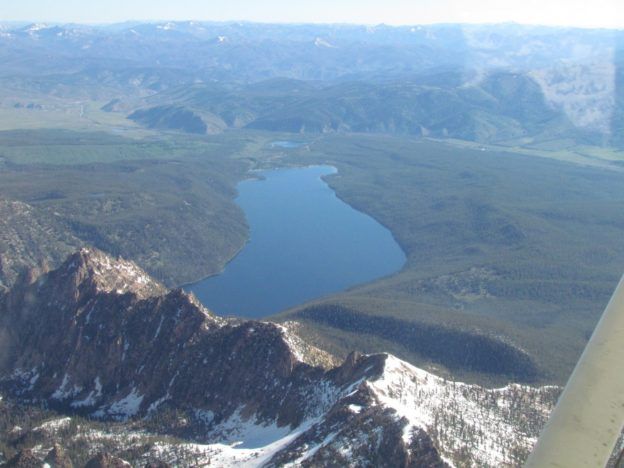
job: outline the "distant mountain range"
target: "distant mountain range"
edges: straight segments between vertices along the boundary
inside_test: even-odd
[[[120,100],[116,108],[127,110],[131,119],[152,128],[209,133],[240,126],[281,131],[325,132],[330,131],[403,133],[496,142],[575,137],[581,143],[621,143],[623,36],[621,31],[532,27],[509,24],[484,26],[444,25],[404,27],[329,25],[281,25],[242,23],[165,22],[161,23],[127,23],[104,26],[34,24],[0,29],[0,78],[9,88],[30,89],[47,94],[69,96],[75,94]]]
[[[325,85],[293,80],[277,79],[250,85],[231,85],[207,84],[177,87],[146,98],[143,107],[129,114],[129,118],[151,128],[176,129],[192,133],[218,132],[224,129],[242,127],[262,130],[297,133],[355,132],[364,133],[394,133],[443,138],[450,137],[475,141],[500,141],[547,134],[552,137],[567,137],[579,132],[563,112],[552,107],[546,100],[538,83],[528,75],[502,71],[490,74],[474,85],[466,85],[460,73],[440,72],[405,80],[382,83],[362,82],[344,82],[337,84]]]
[[[362,466],[370,463],[377,466],[497,466],[523,462],[558,395],[559,388],[513,385],[496,390],[444,380],[386,354],[368,356],[352,354],[338,367],[330,355],[305,343],[296,333],[296,325],[217,318],[182,290],[168,291],[135,265],[86,248],[70,256],[59,269],[39,274],[34,270],[0,298],[0,333],[3,353],[0,363],[0,389],[9,400],[0,402],[0,412],[8,413],[18,402],[48,406],[65,416],[32,425],[32,429],[10,428],[0,432],[4,440],[17,430],[25,440],[40,439],[40,459],[34,451],[19,452],[8,466],[23,459],[42,462],[46,454],[70,458],[80,445],[83,457],[96,455],[107,433],[89,429],[91,423],[72,423],[71,418],[82,415],[102,421],[115,421],[125,431],[123,439],[107,445],[114,455],[139,460],[195,464],[267,466]],[[177,437],[155,442],[159,434]]]
[[[585,62],[610,56],[621,44],[621,32],[606,30],[587,30],[522,26],[510,24],[481,26],[467,25],[435,25],[410,27],[338,25],[288,25],[241,23],[170,22],[166,23],[125,23],[106,26],[60,25],[33,24],[15,28],[5,26],[1,31],[3,55],[7,58],[19,50],[46,53],[56,58],[72,59],[76,66],[89,67],[88,59],[95,59],[108,66],[133,64],[159,68],[193,69],[205,79],[229,78],[238,81],[258,81],[278,76],[309,80],[355,79],[377,75],[382,79],[440,67],[489,69],[496,68],[514,68],[524,71],[552,66],[554,61]],[[51,67],[64,72],[63,62],[42,64],[39,73]],[[4,66],[3,75],[11,73],[11,66]]]

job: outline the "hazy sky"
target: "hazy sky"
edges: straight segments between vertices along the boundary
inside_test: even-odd
[[[624,0],[374,0],[143,0],[0,0],[0,21],[22,20],[35,21],[104,23],[131,20],[246,20],[264,22],[341,22],[371,24],[422,24],[444,22],[486,23],[511,21],[530,24],[567,25],[586,27],[624,28]]]

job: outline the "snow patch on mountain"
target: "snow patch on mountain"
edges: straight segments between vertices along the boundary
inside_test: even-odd
[[[317,37],[314,42],[315,46],[318,47],[332,48],[336,48],[337,47],[333,45],[327,41],[319,37]]]
[[[106,407],[101,408],[92,415],[98,418],[110,417],[115,420],[124,421],[135,415],[139,412],[140,407],[143,400],[144,396],[139,393],[136,388],[133,388],[127,396]]]
[[[315,421],[308,421],[293,429],[288,426],[279,427],[275,422],[267,423],[260,423],[255,416],[244,418],[241,414],[243,408],[238,408],[230,418],[217,426],[211,431],[211,438],[215,438],[219,442],[208,444],[182,444],[175,449],[192,453],[199,465],[209,464],[222,467],[259,467],[264,465],[276,454],[287,447],[290,443],[311,427]],[[178,461],[172,447],[166,444],[155,444],[150,452],[150,456],[174,464]]]
[[[70,385],[70,379],[69,374],[65,373],[62,381],[60,386],[55,390],[51,396],[52,399],[61,401],[69,399],[79,394],[83,390],[79,385]]]
[[[408,423],[404,428],[403,439],[408,444],[412,429],[422,429],[433,435],[443,456],[451,460],[460,457],[469,436],[471,456],[477,466],[499,466],[513,463],[516,452],[529,451],[536,441],[539,430],[525,428],[518,424],[514,412],[532,411],[539,414],[539,420],[546,420],[554,402],[554,396],[560,390],[556,387],[542,387],[541,389],[513,384],[499,389],[487,389],[480,386],[445,380],[400,360],[388,354],[383,374],[377,379],[371,379],[366,383],[373,391],[382,405],[395,410],[398,415],[407,419]],[[454,423],[445,423],[453,419]]]
[[[94,388],[85,398],[81,400],[74,401],[69,405],[74,408],[87,407],[91,407],[96,405],[98,401],[102,396],[102,385],[99,377],[96,377],[94,384]]]
[[[33,428],[33,431],[36,432],[42,433],[47,435],[67,428],[71,423],[72,419],[69,417],[62,417],[49,420]]]
[[[168,22],[168,23],[157,25],[157,29],[168,31],[175,29],[176,29],[176,24],[171,22]]]
[[[49,27],[47,24],[43,23],[35,23],[26,28],[25,31],[30,32],[35,32],[46,29]]]

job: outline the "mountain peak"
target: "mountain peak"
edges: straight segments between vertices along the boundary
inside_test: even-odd
[[[133,262],[118,258],[113,258],[97,249],[84,247],[69,257],[58,270],[61,275],[73,275],[79,283],[88,282],[95,286],[97,291],[118,294],[131,293],[142,299],[166,293],[167,289],[161,284],[152,278]]]

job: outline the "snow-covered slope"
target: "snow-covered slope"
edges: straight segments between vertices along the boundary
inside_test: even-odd
[[[88,440],[94,448],[115,443],[119,450],[139,453],[141,463],[159,460],[178,466],[210,464],[225,467],[295,466],[476,466],[480,467],[521,466],[559,392],[557,387],[535,388],[517,385],[494,389],[445,380],[411,365],[391,355],[384,354],[369,356],[351,356],[349,380],[340,384],[330,375],[300,390],[309,403],[304,419],[297,425],[281,424],[274,420],[265,420],[247,406],[239,406],[227,419],[216,422],[214,412],[196,409],[190,418],[201,434],[199,440],[184,442],[161,439],[145,444],[154,437],[144,430],[108,426],[96,429],[86,427],[73,436],[75,443]],[[49,444],[66,440],[71,418],[61,417],[37,425],[31,432],[46,435]],[[43,458],[48,448],[44,444],[36,447]]]
[[[542,426],[546,421],[560,391],[559,387],[550,386],[538,388],[514,384],[498,389],[490,389],[458,382],[447,381],[391,356],[387,356],[384,373],[377,379],[367,382],[381,405],[391,408],[408,420],[403,433],[406,441],[414,429],[424,429],[434,438],[436,445],[446,459],[462,463],[469,448],[471,461],[478,466],[496,466],[521,463],[534,444]]]
[[[365,374],[341,385],[330,379],[325,379],[304,390],[311,402],[304,420],[296,426],[264,420],[246,406],[239,406],[229,418],[215,423],[215,414],[197,409],[184,423],[199,429],[200,437],[194,441],[184,441],[158,436],[146,429],[153,421],[149,418],[132,423],[116,423],[93,427],[83,422],[73,423],[71,417],[61,416],[34,424],[28,433],[16,428],[34,440],[44,441],[35,445],[31,453],[41,458],[58,446],[88,448],[91,457],[104,447],[115,447],[117,453],[135,453],[134,465],[140,465],[157,460],[176,466],[192,466],[204,464],[227,467],[296,466],[521,466],[559,390],[555,387],[535,388],[513,385],[498,389],[490,389],[444,380],[389,355],[357,356],[353,362]]]

